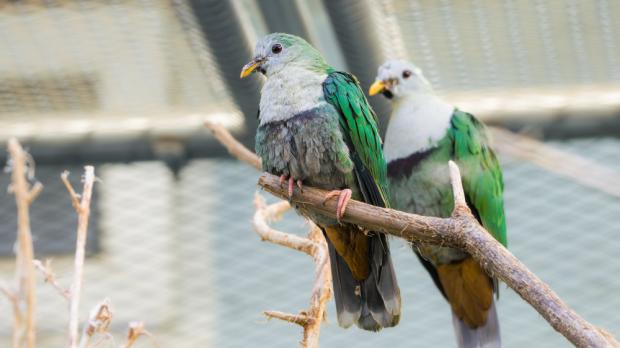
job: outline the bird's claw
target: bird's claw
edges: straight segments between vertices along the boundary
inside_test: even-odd
[[[348,203],[352,196],[352,191],[349,189],[345,189],[341,190],[334,190],[327,193],[323,201],[323,205],[330,199],[337,196],[338,200],[336,212],[336,217],[338,222],[340,223],[341,219],[344,215]]]
[[[294,185],[297,184],[297,185],[302,193],[303,193],[303,188],[302,182],[301,180],[297,180],[295,181],[292,177],[288,177],[285,175],[281,175],[279,178],[279,183],[281,188],[283,188],[285,182],[287,182],[287,192],[289,200],[292,198],[294,190]]]
[[[296,182],[299,189],[302,194],[303,192],[303,187],[302,180],[297,180]]]

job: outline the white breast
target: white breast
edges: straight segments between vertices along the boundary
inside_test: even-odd
[[[384,146],[384,154],[387,162],[406,157],[417,152],[423,151],[433,146],[446,135],[446,131],[450,125],[450,121],[455,107],[443,101],[433,94],[423,93],[417,93],[397,99],[393,105],[393,111],[387,129]]]
[[[260,104],[260,124],[284,120],[288,119],[302,112],[318,106],[323,99],[324,95],[322,85],[327,76],[326,74],[321,74],[305,69],[295,67],[291,67],[282,70],[282,71],[269,77],[262,88]]]

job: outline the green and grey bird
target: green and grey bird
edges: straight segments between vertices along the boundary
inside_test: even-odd
[[[501,169],[494,153],[490,147],[485,127],[472,115],[457,109],[436,96],[419,68],[408,62],[397,60],[385,62],[378,70],[377,80],[370,88],[369,95],[381,93],[392,101],[393,107],[385,139],[384,152],[388,165],[388,173],[393,208],[408,212],[439,217],[450,217],[454,205],[452,191],[449,180],[448,161],[453,160],[458,164],[461,170],[467,203],[478,220],[504,247],[507,241],[503,199],[503,182]],[[421,246],[413,248],[438,288],[451,306],[455,333],[460,347],[501,347],[499,324],[493,295],[497,290],[497,281],[488,276],[471,255],[456,249],[438,246]]]
[[[282,184],[288,180],[288,192],[291,197],[296,184],[301,189],[304,184],[333,191],[325,198],[338,197],[337,219],[316,215],[308,215],[323,231],[328,241],[336,305],[339,324],[345,328],[355,324],[363,329],[375,331],[396,325],[399,321],[401,302],[386,235],[373,231],[364,231],[358,226],[340,222],[349,199],[353,198],[381,207],[389,207],[388,200],[386,166],[377,129],[376,118],[363,93],[356,78],[350,74],[338,71],[329,66],[319,52],[303,39],[289,34],[273,33],[264,37],[257,43],[252,61],[242,69],[241,78],[258,71],[267,77],[262,89],[259,110],[259,124],[256,136],[256,151],[262,160],[263,170],[280,176]]]

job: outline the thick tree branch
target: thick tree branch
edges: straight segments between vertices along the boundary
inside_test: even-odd
[[[529,303],[559,332],[578,347],[618,347],[618,342],[605,336],[594,326],[586,321],[571,309],[544,283],[484,229],[471,214],[464,204],[464,196],[457,167],[453,162],[450,166],[451,179],[455,193],[456,208],[451,218],[427,217],[374,206],[357,201],[350,201],[342,221],[361,226],[369,230],[379,231],[402,238],[413,243],[441,245],[463,249],[469,253],[485,268],[487,272],[503,281]],[[309,187],[304,187],[303,193],[296,190],[291,200],[292,204],[302,211],[311,211],[335,218],[336,205],[334,201],[323,202],[326,191]],[[278,177],[265,173],[259,178],[259,185],[269,192],[280,198],[287,198],[286,188],[281,188]]]

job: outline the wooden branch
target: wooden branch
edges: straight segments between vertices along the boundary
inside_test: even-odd
[[[78,221],[76,245],[74,264],[74,274],[70,292],[69,342],[71,348],[78,348],[79,305],[83,278],[83,270],[86,244],[90,211],[90,205],[95,178],[93,166],[85,166],[84,182],[81,200],[78,200],[78,196],[72,186],[68,179],[69,173],[66,171],[61,174],[61,178],[70,195],[72,203],[78,215]]]
[[[47,259],[44,264],[39,260],[34,260],[33,263],[36,269],[37,269],[43,274],[45,282],[51,284],[58,292],[62,296],[67,300],[70,301],[71,295],[69,290],[61,286],[58,282],[51,266],[51,260]]]
[[[18,218],[18,232],[16,254],[17,263],[16,272],[17,290],[16,297],[19,303],[24,302],[25,306],[23,313],[20,304],[13,307],[19,311],[14,315],[13,348],[23,347],[25,341],[26,347],[33,348],[36,342],[35,323],[36,290],[35,283],[35,272],[33,263],[34,255],[29,216],[29,207],[42,189],[42,184],[35,184],[32,188],[26,177],[30,176],[28,165],[30,162],[30,170],[33,170],[33,164],[31,159],[14,137],[8,141],[8,149],[11,162],[12,181],[11,189],[15,196]]]
[[[323,235],[319,228],[313,224],[307,238],[301,237],[276,230],[270,227],[268,222],[278,219],[291,206],[284,201],[267,206],[262,196],[256,194],[255,201],[256,212],[253,219],[253,227],[263,241],[267,241],[296,250],[301,251],[313,257],[315,267],[314,284],[310,300],[310,308],[296,315],[275,311],[265,311],[264,314],[269,318],[275,318],[300,325],[303,329],[303,338],[300,345],[305,348],[318,348],[321,324],[325,315],[325,307],[331,295],[332,287],[327,245]]]
[[[220,124],[210,121],[205,121],[205,125],[212,133],[217,140],[224,145],[231,155],[241,161],[250,165],[258,170],[262,170],[260,158],[250,150],[236,140],[225,127]]]
[[[495,141],[493,142],[494,148],[499,154],[508,156],[531,162],[549,171],[571,179],[583,185],[616,197],[620,197],[620,172],[578,155],[548,145],[538,140],[503,129],[494,127],[489,127]]]
[[[14,323],[20,323],[24,320],[21,315],[20,302],[14,290],[10,289],[8,285],[1,281],[0,286],[0,290],[7,298],[11,303],[14,320]]]
[[[68,178],[70,173],[68,172],[70,171],[65,170],[61,175],[61,180],[63,183],[70,196],[71,202],[74,209],[79,213],[80,205],[80,195],[76,193],[73,187]]]
[[[620,347],[615,339],[608,337],[569,308],[554,292],[486,231],[477,221],[466,207],[458,169],[455,164],[450,164],[451,181],[455,192],[456,208],[451,218],[427,217],[374,206],[357,201],[350,201],[342,221],[365,227],[369,230],[380,231],[419,244],[441,245],[463,249],[472,255],[485,269],[489,274],[500,279],[515,291],[547,320],[553,328],[565,336],[570,342],[579,347]],[[326,191],[305,186],[303,192],[295,191],[291,200],[293,205],[303,212],[311,211],[335,218],[336,204],[333,200],[323,202]],[[286,188],[280,187],[279,178],[273,175],[265,173],[259,178],[259,185],[269,192],[280,198],[288,198]]]

